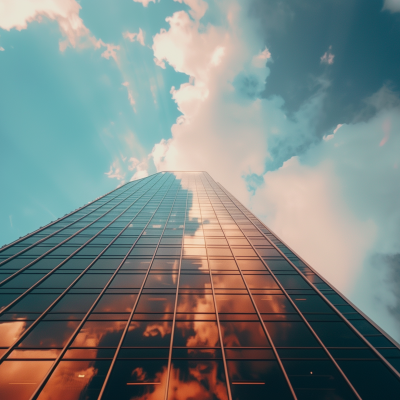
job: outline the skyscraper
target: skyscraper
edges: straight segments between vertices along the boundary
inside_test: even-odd
[[[397,344],[349,302],[229,193],[205,172],[163,172],[127,184],[0,250],[0,396],[1,400],[104,399],[170,400],[321,399],[400,399],[400,351]]]

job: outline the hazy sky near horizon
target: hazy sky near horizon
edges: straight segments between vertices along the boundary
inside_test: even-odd
[[[0,159],[2,195],[0,245],[6,244],[128,181],[163,170],[206,170],[246,205],[299,254],[394,337],[400,341],[400,0],[175,0],[0,0]]]

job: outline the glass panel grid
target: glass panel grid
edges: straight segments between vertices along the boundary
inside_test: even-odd
[[[4,248],[0,255],[0,393],[22,399],[46,399],[61,393],[72,399],[113,399],[118,391],[118,398],[161,398],[171,400],[189,393],[193,398],[236,399],[259,398],[300,399],[333,397],[347,399],[394,399],[400,388],[399,376],[394,367],[399,367],[400,351],[388,337],[356,309],[232,196],[205,172],[164,172],[127,184],[48,226]]]

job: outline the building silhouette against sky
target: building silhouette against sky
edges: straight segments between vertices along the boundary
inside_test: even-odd
[[[5,400],[107,399],[175,400],[316,399],[327,400],[350,399],[400,399],[400,351],[396,343],[363,315],[292,251],[249,211],[205,172],[163,172],[127,184],[0,250],[0,399]]]

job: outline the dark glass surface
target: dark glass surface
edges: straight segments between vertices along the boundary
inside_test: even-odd
[[[260,322],[236,321],[221,321],[221,327],[223,342],[225,347],[269,347],[270,345]]]
[[[15,276],[0,287],[0,358],[0,398],[29,400],[43,378],[46,383],[36,398],[43,400],[59,399],[202,400],[292,399],[289,382],[299,400],[346,400],[357,398],[337,366],[329,357],[333,357],[362,399],[398,399],[400,391],[398,376],[383,362],[384,358],[400,371],[400,351],[394,343],[357,311],[235,199],[204,172],[156,174],[127,184],[47,227],[0,251],[0,281]],[[7,259],[43,237],[44,243],[13,259]],[[30,254],[40,255],[49,250],[49,255],[37,261]],[[78,254],[68,259],[68,255],[83,245]],[[321,295],[310,286],[311,282],[327,296]],[[53,247],[65,240],[66,244],[53,252]],[[77,236],[70,237],[82,228],[87,228]],[[34,261],[24,272],[18,270]],[[4,308],[20,297],[9,309]],[[48,372],[54,362],[54,372]],[[373,351],[374,345],[382,356]],[[43,282],[33,287],[43,277]]]
[[[305,323],[301,322],[264,322],[273,342],[276,347],[319,347],[319,344]]]
[[[325,346],[330,347],[365,347],[364,342],[343,322],[328,322],[310,322],[310,324],[313,329],[321,339]]]
[[[71,345],[73,347],[117,347],[123,331],[126,325],[126,321],[89,321],[84,323]]]
[[[175,300],[175,295],[167,294],[142,294],[139,299],[139,301],[136,310],[137,313],[173,313]]]
[[[44,347],[53,348],[51,347],[61,348],[65,345],[70,337],[78,326],[78,321],[40,321],[29,333],[17,347],[24,348],[37,348]]]
[[[123,342],[123,347],[165,347],[169,346],[170,342],[172,326],[172,321],[132,321],[129,327],[125,338]]]
[[[103,312],[110,313],[114,313],[131,312],[132,309],[136,300],[137,296],[136,294],[104,294],[99,301],[93,311],[93,312],[98,313]]]
[[[28,294],[20,300],[7,311],[12,312],[35,312],[39,313],[44,311],[58,296],[57,294]]]
[[[357,399],[344,379],[340,374],[331,361],[318,360],[308,361],[310,360],[292,361],[283,360],[283,365],[298,399],[301,400],[317,399],[315,400],[338,399],[344,400]]]
[[[122,273],[120,272],[115,276],[110,285],[109,288],[140,288],[144,280],[145,276],[145,274],[128,274]]]
[[[98,296],[97,294],[67,294],[53,307],[52,312],[57,313],[71,312],[78,313],[83,313],[87,312],[94,302]]]
[[[293,398],[290,392],[289,387],[277,362],[273,361],[248,360],[232,361],[228,360],[227,363],[229,375],[231,383],[232,397],[235,400],[259,399],[263,398],[268,399],[277,399],[288,400]]]
[[[165,391],[165,387],[167,368],[167,360],[118,360],[114,367],[103,398],[109,400],[116,400],[115,394],[118,393],[118,399],[123,400],[128,400],[135,399],[139,400],[152,399],[163,399]]]
[[[296,312],[293,306],[291,305],[289,300],[283,295],[253,295],[253,297],[257,307],[261,313],[294,313]]]
[[[213,321],[180,321],[176,322],[174,335],[173,346],[199,347],[214,347],[219,346],[219,337],[217,324]]]
[[[180,400],[181,398],[190,399],[215,400],[228,400],[224,370],[222,362],[218,361],[198,360],[173,360],[170,376],[170,382],[168,390],[168,400]]]

